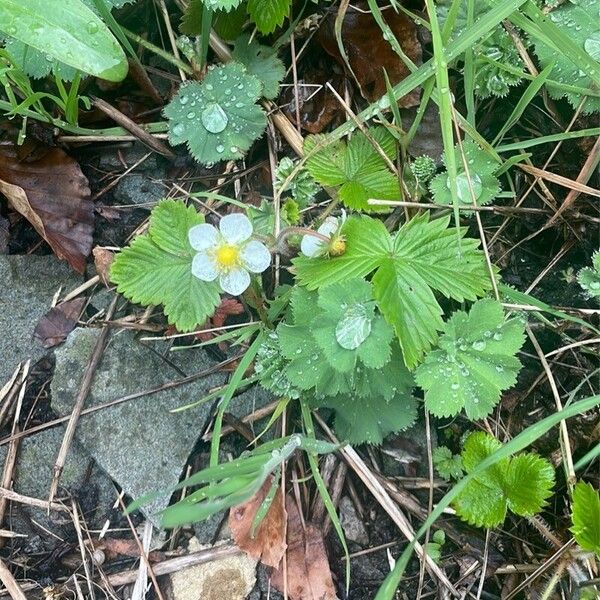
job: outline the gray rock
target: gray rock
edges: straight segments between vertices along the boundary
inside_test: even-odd
[[[134,205],[146,208],[149,210],[161,199],[165,197],[167,190],[164,186],[150,178],[148,174],[134,173],[123,176],[115,188],[114,197],[117,202],[124,205]]]
[[[202,399],[208,392],[226,382],[226,373],[217,372],[187,384],[131,400],[82,417],[77,429],[77,437],[107,473],[133,498],[176,485],[189,456],[212,414],[214,400],[177,414],[170,411]],[[137,342],[132,331],[120,331],[112,334],[95,377],[86,407],[98,405],[135,393],[157,388],[164,384],[211,368],[215,364],[203,348],[168,353],[166,357],[159,355],[160,345]],[[75,329],[56,354],[56,368],[51,387],[53,409],[61,415],[70,413],[89,357],[99,334],[96,330]],[[271,398],[252,390],[233,399],[229,411],[240,417]],[[157,525],[160,519],[155,513],[167,506],[169,499],[167,495],[150,502],[144,510]]]
[[[76,499],[83,513],[86,524],[90,527],[101,527],[117,497],[116,491],[111,481],[93,461],[88,454],[76,440],[71,446],[60,482],[59,497],[71,496]],[[56,427],[24,438],[20,444],[14,476],[13,489],[20,494],[41,499],[47,499],[51,483],[54,463],[63,439],[64,427]],[[11,513],[10,524],[14,531],[28,535],[33,541],[39,533],[48,549],[60,542],[54,537],[47,535],[36,523],[52,532],[60,538],[67,536],[72,528],[72,520],[63,513],[53,512],[48,516],[45,510],[33,508],[27,505],[13,505]],[[4,464],[7,452],[7,446],[0,446],[0,464]]]
[[[352,502],[348,497],[345,496],[341,498],[339,508],[339,517],[345,535],[347,539],[363,546],[368,545],[368,535],[364,525],[359,516]]]
[[[107,149],[103,149],[98,161],[98,168],[102,170],[111,171],[122,171],[126,168],[123,163],[130,167],[143,158],[149,151],[148,147],[138,142],[136,142],[127,146],[123,146],[117,149],[113,148]],[[158,166],[156,153],[153,153],[143,161],[136,169],[142,172],[155,172]]]
[[[19,362],[31,359],[33,364],[48,351],[32,338],[34,329],[42,315],[49,310],[53,296],[61,285],[65,291],[75,287],[82,282],[82,277],[73,271],[64,261],[60,261],[53,256],[0,256],[0,280],[2,284],[2,291],[0,295],[0,387],[10,378]]]

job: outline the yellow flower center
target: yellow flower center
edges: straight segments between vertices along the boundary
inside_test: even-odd
[[[224,268],[228,268],[233,266],[238,263],[239,257],[239,251],[237,247],[232,245],[223,245],[218,248],[216,252],[215,258],[218,265]]]
[[[336,236],[330,242],[328,250],[330,255],[335,257],[340,256],[344,254],[346,249],[346,242],[344,236]]]

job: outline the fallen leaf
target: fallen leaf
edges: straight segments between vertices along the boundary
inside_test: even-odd
[[[45,348],[51,348],[63,342],[76,325],[86,301],[85,298],[77,298],[57,305],[44,314],[34,329],[34,338],[38,340]]]
[[[268,478],[259,491],[248,501],[231,509],[229,517],[229,524],[234,540],[239,547],[252,557],[260,560],[264,564],[276,568],[280,563],[286,548],[286,514],[283,506],[280,487],[277,491],[266,515],[252,538],[252,524],[255,516],[266,496],[272,483],[272,478]]]
[[[288,516],[287,531],[287,592],[290,600],[336,600],[337,598],[320,527],[308,522],[304,528],[295,500],[288,496],[286,500],[286,508]],[[284,587],[284,577],[283,568],[272,571],[271,584],[283,593]]]
[[[86,260],[91,250],[94,219],[94,212],[87,178],[83,174],[77,162],[58,148],[46,148],[42,155],[19,160],[15,146],[6,144],[0,146],[0,193],[4,194],[13,208],[24,216],[47,242],[58,257],[66,260],[77,272],[84,273]]]
[[[105,538],[100,542],[95,544],[95,550],[102,550],[105,554],[107,560],[111,560],[123,556],[127,556],[137,558],[140,556],[140,549],[139,544],[136,540],[117,538]],[[162,551],[152,550],[147,555],[150,562],[157,562],[165,560],[165,555]]]
[[[207,320],[203,328],[205,331],[201,330],[196,333],[197,338],[204,342],[209,341],[222,333],[218,331],[209,331],[220,328],[224,326],[228,317],[241,314],[245,311],[244,307],[239,301],[234,298],[222,298],[219,306],[216,310],[212,317]],[[227,343],[221,341],[217,346],[223,351],[227,350]]]
[[[114,258],[114,253],[100,246],[97,246],[93,248],[92,252],[97,273],[103,283],[106,287],[110,287],[109,270]]]
[[[384,69],[388,76],[392,85],[396,85],[410,74],[409,69],[394,51],[388,41],[384,39],[382,32],[365,2],[358,4],[356,8],[350,6],[344,17],[341,33],[349,64],[362,94],[369,102],[374,102],[386,93]],[[384,19],[396,37],[403,51],[415,64],[420,65],[422,61],[422,48],[418,39],[416,24],[405,13],[397,13],[392,9],[382,11]],[[318,38],[325,51],[329,54],[348,72],[347,66],[339,50],[335,34],[335,21],[337,12],[330,12],[319,30]],[[419,105],[420,91],[416,89],[399,100],[399,106],[404,107]]]

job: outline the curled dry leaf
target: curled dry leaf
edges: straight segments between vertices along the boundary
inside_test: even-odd
[[[396,85],[409,75],[410,71],[393,49],[389,42],[383,38],[383,34],[366,3],[359,3],[359,9],[368,9],[361,11],[349,6],[343,21],[341,34],[350,67],[357,81],[362,95],[370,102],[376,101],[386,93],[384,69],[388,76],[392,85]],[[388,9],[383,12],[383,17],[397,39],[404,53],[417,65],[422,63],[422,48],[418,39],[416,25],[407,15]],[[348,66],[340,53],[335,34],[335,26],[336,12],[330,12],[319,30],[319,40],[324,49],[346,70]],[[419,89],[398,100],[401,107],[409,107],[419,104]]]
[[[87,257],[91,251],[94,220],[93,204],[90,198],[90,191],[87,178],[83,174],[77,162],[58,148],[48,148],[41,156],[37,153],[28,159],[19,160],[16,148],[12,145],[0,145],[0,193],[4,194],[12,207],[26,218],[46,241],[58,257],[66,260],[76,271],[83,273]]]
[[[245,503],[234,507],[230,510],[229,524],[234,540],[239,547],[252,557],[260,560],[264,564],[276,568],[280,563],[286,548],[286,520],[287,516],[283,506],[280,487],[277,491],[269,509],[261,524],[255,532],[256,536],[252,537],[252,524],[255,516],[270,489],[273,479],[269,477],[258,493]]]
[[[114,258],[114,253],[100,246],[93,247],[92,253],[94,258],[95,267],[98,275],[103,284],[107,287],[111,287],[109,275],[109,270]]]
[[[286,500],[286,507],[288,516],[287,531],[287,592],[291,600],[336,600],[337,598],[320,527],[308,522],[304,528],[298,509],[294,500],[288,496]],[[284,587],[284,576],[283,567],[273,571],[271,581],[274,586],[283,593]]]
[[[76,325],[85,304],[85,298],[77,298],[62,303],[49,310],[46,314],[42,316],[34,331],[34,338],[38,340],[45,348],[51,348],[63,342]]]

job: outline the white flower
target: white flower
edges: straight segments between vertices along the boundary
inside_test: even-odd
[[[333,238],[337,237],[346,219],[346,212],[342,210],[341,218],[330,216],[329,215],[317,230],[317,233],[328,238],[328,242],[313,235],[308,234],[303,236],[301,242],[301,252],[306,256],[312,258],[320,256],[328,252],[330,242]]]
[[[253,231],[252,223],[244,214],[236,213],[223,217],[220,221],[218,229],[209,224],[202,224],[192,227],[188,233],[189,243],[199,253],[193,258],[192,269],[192,274],[204,281],[213,281],[219,278],[219,283],[223,291],[233,295],[240,295],[250,286],[250,273],[260,273],[267,269],[271,261],[271,255],[267,247],[260,242],[251,239]]]

